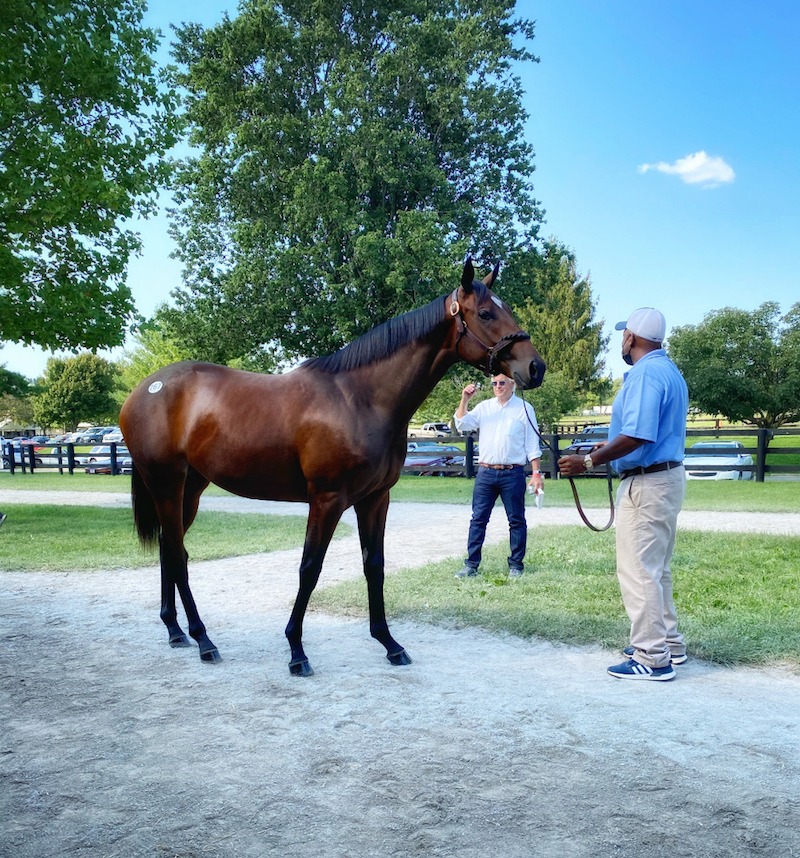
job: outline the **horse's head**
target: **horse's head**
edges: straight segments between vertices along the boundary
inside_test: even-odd
[[[501,373],[513,378],[519,387],[525,389],[535,388],[542,384],[546,368],[545,363],[525,332],[521,330],[508,305],[491,291],[499,271],[499,263],[483,281],[476,280],[472,262],[469,258],[464,265],[460,287],[453,292],[447,303],[448,312],[455,318],[456,332],[455,350],[461,359],[482,370],[488,376]]]

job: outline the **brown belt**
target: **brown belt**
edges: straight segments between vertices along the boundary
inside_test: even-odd
[[[624,479],[636,475],[659,472],[683,466],[683,462],[679,461],[668,461],[644,467],[640,466],[620,472],[620,479]]]
[[[514,464],[494,464],[480,463],[480,461],[478,466],[495,470],[510,470],[519,467],[523,467],[522,465]]]

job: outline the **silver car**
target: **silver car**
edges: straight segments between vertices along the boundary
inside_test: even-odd
[[[753,456],[744,452],[744,446],[740,441],[728,440],[726,441],[699,441],[690,448],[691,452],[685,456],[684,461],[687,479],[726,480],[753,479]]]

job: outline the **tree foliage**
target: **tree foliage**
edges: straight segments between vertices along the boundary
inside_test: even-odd
[[[237,17],[206,30],[195,24],[179,27],[176,57],[183,67],[192,142],[202,153],[184,164],[179,183],[175,233],[186,280],[169,323],[197,357],[221,361],[240,356],[293,357],[333,351],[374,325],[428,301],[453,287],[455,264],[468,250],[489,262],[534,241],[541,216],[532,188],[532,148],[524,142],[520,84],[510,62],[535,60],[524,44],[533,36],[533,23],[514,18],[514,0],[380,0],[358,3],[311,0],[243,0]]]
[[[69,431],[74,431],[80,421],[103,422],[117,419],[119,408],[113,395],[117,382],[117,371],[112,363],[91,353],[85,352],[73,358],[49,358],[41,384],[41,392],[34,397],[34,423],[44,428],[62,426]]]
[[[0,395],[0,417],[8,419],[19,426],[24,427],[35,425],[33,405],[33,397],[29,395],[21,396],[8,393],[4,393]]]
[[[140,381],[170,363],[188,359],[192,356],[190,352],[179,344],[160,326],[153,321],[140,327],[134,338],[136,344],[134,348],[125,352],[124,356],[118,365],[121,398],[119,405]]]
[[[17,397],[23,397],[29,394],[31,390],[31,385],[28,379],[21,374],[6,369],[5,366],[0,366],[0,395],[5,394]]]
[[[0,299],[0,339],[38,345],[50,349],[119,346],[135,310],[124,276],[129,257],[139,249],[140,240],[123,221],[153,211],[156,191],[166,178],[166,163],[159,158],[176,142],[176,98],[163,73],[157,71],[151,55],[157,45],[157,33],[142,27],[143,0],[5,0],[0,6]]]
[[[669,353],[685,377],[693,405],[708,413],[721,415],[734,422],[742,421],[759,427],[772,428],[800,419],[800,303],[793,305],[789,312],[781,318],[779,304],[766,301],[752,312],[731,308],[726,308],[709,313],[699,325],[678,327],[672,332],[668,345]]]
[[[601,376],[604,365],[603,355],[609,339],[602,335],[602,320],[595,320],[595,308],[589,278],[579,275],[574,253],[552,238],[544,243],[541,253],[531,250],[516,254],[504,272],[503,281],[511,284],[511,292],[522,291],[514,284],[531,284],[533,294],[516,308],[517,317],[548,365],[548,374],[558,374],[577,394],[598,393],[607,387],[608,381]]]

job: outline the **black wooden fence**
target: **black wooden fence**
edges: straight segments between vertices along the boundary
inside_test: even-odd
[[[800,436],[800,428],[778,429],[688,429],[686,454],[692,454],[692,438],[752,439],[755,434],[756,445],[740,448],[739,452],[753,457],[753,465],[710,465],[692,466],[692,470],[709,471],[733,470],[752,475],[756,481],[763,482],[766,476],[800,476],[800,446],[780,446],[781,439],[791,436]],[[23,444],[16,447],[9,442],[2,442],[3,466],[11,472],[29,473],[54,470],[70,474],[96,468],[101,462],[109,466],[100,470],[116,474],[122,470],[122,453],[127,454],[123,445],[109,444],[110,454],[97,454],[94,458],[101,460],[93,465],[77,462],[74,444],[43,445]],[[443,445],[465,445],[464,453],[422,454],[417,457],[410,454],[402,473],[474,477],[477,464],[476,439],[473,435],[435,439]],[[575,440],[592,440],[592,436],[580,433],[561,434],[557,432],[543,435],[541,469],[550,478],[559,478],[557,460]],[[77,456],[82,460],[90,455],[81,451]]]
[[[88,468],[96,470],[99,466],[101,474],[106,466],[109,473],[122,474],[122,460],[129,455],[124,445],[114,442],[101,446],[109,448],[109,452],[93,454],[83,448],[87,445],[79,445],[82,449],[76,455],[74,443],[36,445],[24,442],[18,445],[4,441],[0,446],[2,450],[2,466],[13,474],[19,469],[22,473],[46,470],[56,470],[60,473],[84,472]],[[82,460],[94,459],[92,463]]]
[[[691,449],[694,439],[736,439],[743,438],[749,441],[755,436],[756,444],[739,448],[738,452],[753,459],[753,464],[718,464],[692,465],[692,471],[709,472],[730,470],[740,472],[743,478],[763,482],[766,475],[775,476],[783,475],[800,477],[800,446],[779,446],[781,437],[800,436],[800,429],[796,428],[776,429],[687,429],[687,443],[685,454],[699,453]],[[410,454],[403,472],[409,474],[435,474],[474,477],[477,460],[474,450],[476,442],[474,436],[467,436],[466,441],[466,456],[461,456],[455,453],[443,455],[440,464],[433,461],[433,456],[422,457],[419,464],[414,463],[414,455]],[[554,433],[543,434],[541,468],[546,477],[559,478],[558,459],[574,441],[592,442],[598,437],[580,432],[572,432],[566,427],[568,434]],[[449,445],[465,441],[462,435],[436,439],[440,444]],[[715,452],[729,454],[730,449],[703,449],[703,456]]]

